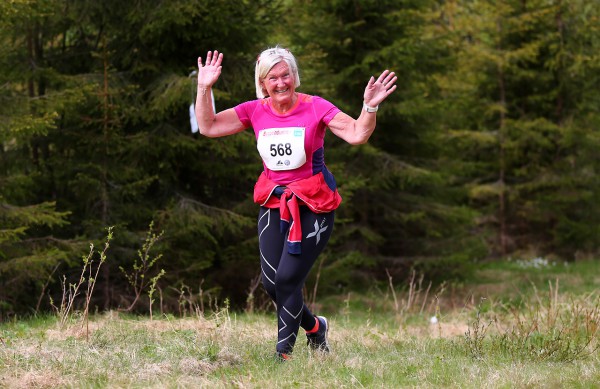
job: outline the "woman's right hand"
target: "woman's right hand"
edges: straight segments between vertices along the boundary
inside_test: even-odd
[[[212,51],[214,52],[208,51],[204,65],[202,65],[202,59],[200,56],[198,59],[198,87],[203,88],[209,88],[216,83],[221,73],[222,66],[221,65],[223,57],[223,54],[218,52],[217,50]]]

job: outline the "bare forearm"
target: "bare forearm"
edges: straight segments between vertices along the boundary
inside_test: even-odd
[[[196,101],[195,110],[200,133],[203,135],[211,138],[227,136],[243,131],[245,127],[238,118],[236,111],[232,108],[226,109],[216,114],[214,110],[213,101],[212,97],[210,93],[210,88],[205,92],[199,89]]]
[[[376,126],[376,112],[368,112],[363,109],[360,115],[354,122],[354,129],[353,140],[352,144],[363,144],[367,142],[374,131]]]
[[[212,105],[211,88],[204,87],[199,85],[197,91],[195,109],[196,118],[198,125],[200,133],[207,136],[210,134],[210,130],[215,121],[216,116]]]

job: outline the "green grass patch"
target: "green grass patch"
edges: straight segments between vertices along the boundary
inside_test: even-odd
[[[389,288],[321,299],[319,312],[327,315],[331,324],[330,339],[332,353],[324,355],[310,351],[300,333],[292,361],[281,363],[273,358],[276,330],[275,318],[272,312],[251,314],[222,311],[182,318],[167,316],[148,318],[112,312],[91,316],[87,330],[82,318],[74,317],[63,327],[58,316],[45,316],[0,324],[0,387],[92,387],[96,388],[271,387],[454,387],[469,388],[492,387],[595,387],[600,380],[598,291],[585,280],[596,277],[587,266],[576,264],[562,272],[544,268],[534,270],[509,263],[487,265],[478,271],[483,283],[431,287],[425,282],[399,286],[390,281]]]

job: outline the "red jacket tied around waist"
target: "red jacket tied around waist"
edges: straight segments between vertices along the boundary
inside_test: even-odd
[[[291,254],[300,254],[301,250],[302,232],[301,227],[299,206],[303,205],[308,206],[314,213],[326,213],[335,210],[340,204],[342,199],[337,190],[332,190],[327,184],[322,173],[317,174],[305,179],[299,180],[283,186],[276,183],[267,178],[263,171],[255,185],[254,192],[254,202],[267,208],[279,208],[280,212],[281,224],[282,232],[289,227],[288,244],[288,252]],[[274,193],[276,187],[282,187],[283,193],[279,199]]]

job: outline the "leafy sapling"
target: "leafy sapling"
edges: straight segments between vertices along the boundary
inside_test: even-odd
[[[148,290],[151,306],[153,301],[152,298],[158,280],[165,272],[161,269],[159,273],[154,277],[149,276],[158,261],[162,256],[162,254],[150,255],[155,243],[163,236],[164,230],[157,234],[153,231],[154,223],[152,220],[149,227],[143,246],[138,252],[138,256],[134,261],[132,270],[128,273],[122,266],[118,267],[125,276],[132,287],[135,295],[134,299],[126,310],[131,312],[140,299],[144,291]]]

